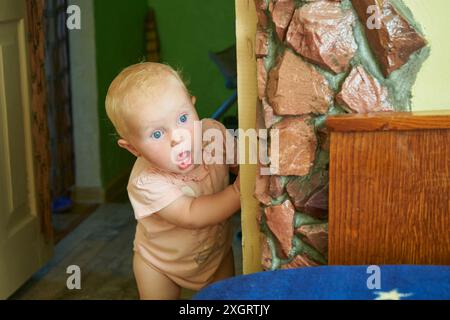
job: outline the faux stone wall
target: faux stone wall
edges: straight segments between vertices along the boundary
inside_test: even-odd
[[[254,196],[261,202],[259,220],[262,237],[262,266],[267,270],[312,266],[327,264],[328,240],[328,173],[329,149],[328,134],[324,124],[327,115],[343,113],[360,113],[390,111],[409,111],[412,85],[423,62],[429,55],[429,49],[419,25],[414,21],[412,14],[401,0],[255,0],[258,18],[256,53],[258,73],[258,98],[257,115],[259,128],[278,129],[280,150],[278,167],[272,163],[271,168],[277,175],[267,176],[258,176]],[[378,7],[379,18],[367,13],[368,6]]]

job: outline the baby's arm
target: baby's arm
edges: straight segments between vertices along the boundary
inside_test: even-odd
[[[240,206],[239,179],[239,175],[234,184],[227,187],[222,191],[211,195],[206,195],[195,198],[186,196],[181,197],[166,207],[157,212],[162,218],[173,224],[183,228],[196,229],[220,223],[228,218],[237,211],[239,210]]]

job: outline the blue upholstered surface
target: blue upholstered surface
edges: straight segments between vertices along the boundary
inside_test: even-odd
[[[225,300],[325,300],[345,299],[368,300],[380,298],[425,300],[429,299],[450,300],[450,266],[420,266],[398,265],[396,266],[380,266],[380,289],[369,289],[367,283],[373,272],[368,272],[367,266],[330,266],[303,268],[286,270],[259,272],[254,274],[236,277],[218,282],[205,288],[195,295],[193,299],[204,300],[212,299]],[[374,277],[369,282],[373,284]]]

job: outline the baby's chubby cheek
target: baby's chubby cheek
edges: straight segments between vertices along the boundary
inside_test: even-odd
[[[138,152],[138,156],[143,158],[153,166],[160,168],[165,169],[170,162],[170,149],[171,151],[170,145],[167,144],[167,146],[160,144],[157,145],[148,141],[148,140],[143,139],[140,141],[136,140],[134,146]]]
[[[149,162],[155,166],[166,170],[170,168],[172,163],[171,158],[171,150],[170,146],[159,146],[156,148],[148,145],[141,149],[142,153],[141,155]]]

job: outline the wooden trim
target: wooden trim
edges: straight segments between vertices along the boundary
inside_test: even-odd
[[[235,0],[236,12],[236,28],[238,83],[238,103],[239,127],[244,130],[251,128],[255,128],[256,120],[257,89],[256,78],[256,63],[254,51],[257,18],[255,5],[253,0]],[[241,202],[242,235],[243,273],[247,274],[261,271],[260,229],[257,220],[257,216],[259,204],[253,196],[253,191],[255,187],[257,165],[244,164],[240,166]],[[247,142],[245,155],[248,154],[249,147]]]
[[[103,203],[105,198],[105,192],[103,188],[101,187],[76,187],[72,190],[71,197],[74,203]]]
[[[330,131],[350,132],[361,131],[404,131],[428,129],[450,129],[450,110],[441,110],[437,111],[407,112],[385,112],[366,114],[345,114],[327,117],[326,124]]]
[[[34,161],[36,200],[36,208],[41,221],[41,231],[47,243],[53,243],[53,232],[51,206],[50,181],[50,161],[49,138],[48,119],[46,82],[44,66],[45,51],[44,8],[44,0],[32,0],[26,1],[27,9],[27,16],[28,50],[30,62],[31,96],[31,127]]]
[[[126,188],[132,167],[126,169],[119,175],[115,178],[105,187],[75,187],[72,191],[71,195],[72,199],[75,203],[101,203],[114,201],[120,194],[126,192]]]

